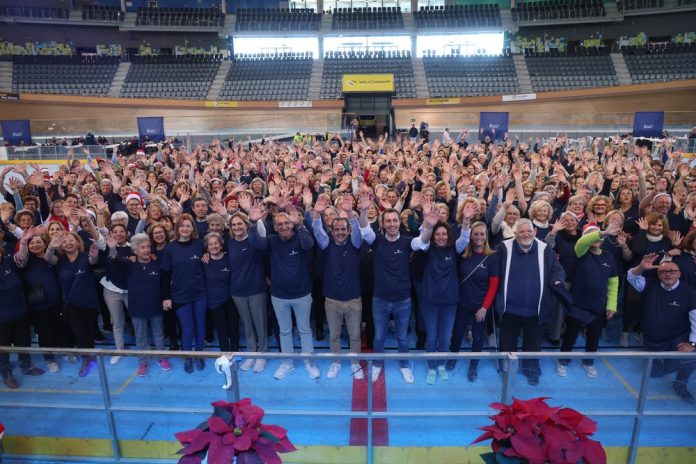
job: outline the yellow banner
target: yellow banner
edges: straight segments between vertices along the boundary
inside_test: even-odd
[[[429,105],[445,105],[458,104],[462,101],[461,100],[460,98],[431,98],[426,100],[426,104]]]
[[[394,74],[344,74],[342,81],[342,91],[346,93],[355,92],[394,92]]]
[[[238,107],[238,102],[236,101],[205,101],[205,105],[206,107],[210,107],[231,108]]]

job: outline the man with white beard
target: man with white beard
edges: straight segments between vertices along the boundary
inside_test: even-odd
[[[562,297],[567,297],[567,292],[563,285],[565,274],[556,257],[555,252],[542,241],[535,238],[534,228],[530,219],[518,219],[513,228],[515,237],[505,241],[499,245],[497,254],[500,260],[500,284],[496,300],[496,309],[501,316],[499,352],[517,352],[517,341],[521,330],[523,339],[522,351],[531,352],[540,351],[542,335],[542,326],[550,320],[552,299],[550,293],[552,289]],[[537,385],[541,372],[538,360],[522,360],[522,372],[528,379],[528,383],[533,386]]]

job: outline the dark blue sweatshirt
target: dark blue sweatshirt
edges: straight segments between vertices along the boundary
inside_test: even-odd
[[[346,301],[361,297],[360,276],[360,250],[355,248],[350,242],[350,237],[344,245],[338,245],[333,239],[329,239],[329,243],[326,249],[322,250],[323,264],[323,292],[326,297],[340,301]]]
[[[613,256],[605,251],[598,255],[588,250],[585,255],[577,259],[575,266],[575,273],[572,282],[571,291],[573,298],[573,304],[592,313],[599,314],[604,313],[607,308],[607,295],[608,281],[610,277],[618,277],[618,271]]]
[[[223,255],[221,258],[216,260],[211,257],[207,264],[203,264],[205,274],[208,305],[209,308],[217,308],[227,302],[230,298],[231,269],[232,267],[226,255]]]
[[[376,234],[376,238],[372,245],[374,257],[374,297],[393,302],[404,301],[410,297],[411,279],[409,266],[411,251],[411,237],[401,234],[396,241],[391,242],[382,234]]]
[[[106,250],[100,252],[100,260],[104,263],[106,270],[106,277],[108,281],[117,287],[123,290],[128,290],[126,275],[124,271],[118,267],[114,261],[108,257],[109,255],[109,249],[107,246]],[[124,246],[116,246],[117,258],[127,258],[134,255],[129,245]]]
[[[265,258],[263,252],[252,246],[248,237],[240,241],[230,238],[227,243],[227,254],[229,262],[231,266],[231,287],[230,291],[232,296],[243,297],[247,297],[265,292],[266,288],[265,270],[264,263]]]
[[[116,262],[122,267],[127,278],[128,294],[128,312],[132,317],[141,318],[150,318],[164,315],[162,305],[161,282],[162,274],[159,260],[152,260],[146,264],[138,262],[133,263],[130,259],[123,259]]]
[[[476,309],[481,308],[489,288],[489,277],[499,277],[499,258],[495,254],[487,256],[482,253],[473,253],[470,257],[459,260],[459,296],[462,307],[469,309]]]
[[[205,278],[201,258],[204,252],[203,242],[199,239],[192,239],[187,242],[172,241],[166,245],[160,265],[161,270],[167,272],[171,277],[169,282],[163,282],[165,290],[163,296],[164,300],[171,298],[174,304],[181,305],[205,298],[206,294]],[[167,283],[171,285],[168,293]]]
[[[457,264],[457,256],[454,246],[442,247],[435,247],[431,240],[430,247],[425,251],[419,251],[416,253],[425,253],[427,258],[423,274],[422,287],[422,299],[427,302],[446,305],[455,305],[459,303]]]
[[[16,320],[26,314],[28,309],[25,301],[22,281],[12,255],[4,253],[0,259],[0,293],[2,296],[0,299],[0,322],[7,322]]]

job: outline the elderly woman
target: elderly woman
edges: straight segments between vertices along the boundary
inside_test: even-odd
[[[148,336],[151,335],[156,350],[160,351],[164,350],[163,315],[163,305],[161,293],[161,272],[159,262],[152,252],[149,237],[145,234],[135,234],[130,241],[130,250],[134,255],[127,257],[117,254],[116,239],[112,237],[107,242],[110,252],[109,256],[124,272],[130,299],[128,310],[133,322],[135,332],[137,349],[143,351],[148,350],[150,346]],[[146,355],[139,359],[138,377],[147,375],[149,368],[149,359]],[[171,365],[167,358],[159,358],[158,363],[162,370],[167,371],[171,369]]]
[[[549,221],[553,213],[553,208],[549,202],[542,200],[536,200],[531,205],[529,212],[529,218],[532,220],[537,238],[544,241],[551,228],[549,224]]]

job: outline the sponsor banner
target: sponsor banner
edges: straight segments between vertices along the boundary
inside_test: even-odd
[[[426,100],[426,104],[429,105],[450,105],[462,103],[460,98],[430,98]]]
[[[279,108],[311,108],[312,106],[312,101],[279,101],[278,104],[279,104]]]
[[[525,94],[507,95],[503,95],[502,97],[502,102],[520,101],[535,100],[536,98],[536,93],[532,93],[530,94]]]
[[[664,125],[664,112],[636,112],[634,115],[634,120],[633,137],[662,137]]]
[[[20,97],[18,93],[3,92],[0,92],[0,100],[12,100],[16,101],[20,99]]]
[[[28,145],[32,143],[30,127],[30,120],[2,120],[0,123],[4,140],[11,145],[16,146],[23,142]]]
[[[144,141],[146,137],[153,142],[160,142],[165,140],[163,117],[138,117],[137,119],[140,142]]]
[[[346,93],[359,92],[381,92],[390,93],[394,92],[394,74],[344,74],[342,80],[342,92]]]
[[[506,132],[508,133],[509,113],[505,112],[480,112],[479,137],[481,141],[487,136],[492,140],[503,139]]]
[[[205,101],[205,106],[208,107],[232,108],[234,108],[238,107],[238,102],[236,101]]]

